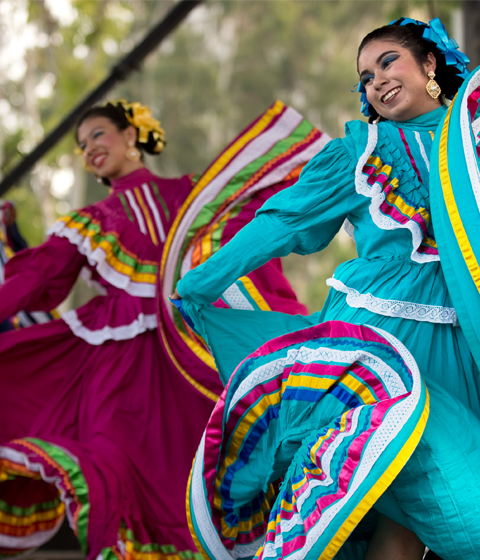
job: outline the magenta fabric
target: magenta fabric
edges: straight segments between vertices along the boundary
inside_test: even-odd
[[[156,286],[119,275],[106,261],[92,240],[110,241],[137,273],[158,270],[163,248],[162,235],[167,235],[178,211],[192,188],[191,178],[161,179],[143,168],[113,183],[110,195],[103,201],[73,213],[55,223],[50,238],[42,246],[24,251],[7,262],[5,284],[0,287],[0,321],[22,308],[29,310],[50,310],[64,299],[80,274],[101,293],[81,308],[66,313],[62,319],[0,335],[0,376],[3,397],[0,418],[0,473],[9,473],[10,479],[0,483],[0,514],[4,504],[29,511],[42,508],[61,494],[71,524],[89,560],[119,558],[151,551],[178,560],[178,553],[198,554],[189,532],[185,510],[185,494],[190,467],[215,401],[199,390],[197,383],[219,396],[224,389],[218,377],[188,348],[176,332],[168,331],[168,350],[158,329],[158,304],[154,291]],[[0,524],[0,559],[21,553],[49,539],[61,517],[49,522]],[[291,313],[305,312],[283,275],[279,259],[255,271],[255,281],[271,308]],[[235,231],[248,222],[266,197],[263,192],[240,212]],[[28,462],[28,473],[20,474]],[[32,476],[41,470],[43,478]]]
[[[122,554],[118,542],[132,540],[121,535],[121,529],[128,529],[140,545],[164,546],[172,553],[196,551],[188,529],[185,511],[185,490],[192,461],[213,405],[185,379],[173,364],[158,340],[155,297],[135,297],[107,281],[98,271],[100,267],[71,239],[53,234],[42,246],[24,251],[10,260],[6,268],[7,282],[0,287],[0,317],[7,317],[19,309],[49,310],[64,299],[83,268],[102,293],[78,310],[66,314],[64,319],[0,335],[0,374],[3,398],[0,419],[0,443],[3,454],[18,450],[18,439],[33,438],[58,446],[77,459],[88,488],[88,522],[85,530],[72,523],[89,559],[94,559],[105,549]],[[176,213],[193,186],[190,178],[162,179],[143,169],[115,182],[108,199],[82,210],[104,233],[115,231],[122,247],[130,255],[158,265],[163,244],[154,245],[150,234],[141,233],[133,207],[128,218],[119,194],[155,180],[164,203],[157,202],[162,229],[167,233]],[[50,500],[53,485],[26,477],[0,484],[0,498],[11,506],[26,507]],[[8,531],[0,523],[0,556],[8,556]],[[43,461],[42,457],[30,452],[31,461]],[[152,219],[159,242],[160,231]],[[136,330],[129,327],[136,322],[140,325]],[[11,554],[23,549],[19,545]]]
[[[291,314],[307,315],[308,311],[305,305],[299,302],[287,278],[284,276],[281,259],[277,258],[270,261],[248,275],[262,295],[269,306],[273,310]],[[270,197],[295,183],[298,178],[288,179],[270,187],[261,190],[246,204],[242,208],[238,215],[228,220],[222,238],[222,247],[240,230],[255,217],[256,212]]]
[[[180,552],[196,550],[189,534],[185,512],[185,489],[192,461],[212,406],[175,370],[159,344],[156,330],[148,331],[130,340],[106,342],[99,346],[92,346],[72,334],[62,319],[0,336],[0,354],[2,366],[2,413],[0,417],[0,430],[3,444],[17,438],[34,437],[59,446],[77,457],[87,482],[90,507],[86,534],[88,559],[95,559],[102,550],[116,546],[121,523],[132,530],[136,540],[143,544],[173,545]],[[8,485],[0,484],[0,498],[16,505],[30,504],[29,495],[33,483],[37,486],[36,501],[47,501],[52,493],[51,485],[17,478],[16,495],[12,496]]]

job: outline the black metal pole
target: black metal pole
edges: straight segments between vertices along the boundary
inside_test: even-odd
[[[16,166],[12,171],[8,173],[0,184],[0,197],[34,166],[36,162],[48,152],[71,128],[82,113],[105,95],[117,82],[126,78],[133,70],[137,68],[147,55],[158,46],[161,41],[174,30],[193,9],[205,0],[181,0],[156,27],[145,37],[143,41],[119,62],[112,70],[111,74],[93,91],[77,105],[55,129],[45,137],[43,141]]]

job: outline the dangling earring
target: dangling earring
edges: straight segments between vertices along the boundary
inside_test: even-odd
[[[438,83],[434,80],[435,74],[433,71],[429,71],[427,75],[428,75],[429,79],[428,83],[426,85],[426,89],[428,93],[433,99],[437,99],[441,93],[441,89]]]
[[[134,142],[130,141],[129,143],[128,141],[128,148],[125,155],[126,159],[132,162],[137,162],[140,160],[141,156],[141,152],[135,147]]]

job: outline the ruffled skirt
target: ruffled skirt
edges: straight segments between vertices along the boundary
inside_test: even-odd
[[[353,560],[362,558],[375,523],[376,512],[381,512],[415,532],[426,545],[444,559],[453,560],[478,557],[480,547],[480,531],[477,521],[480,514],[480,439],[479,374],[460,328],[445,324],[434,324],[378,315],[364,309],[348,307],[345,294],[332,290],[323,311],[309,317],[289,316],[272,312],[255,312],[199,308],[185,301],[185,309],[210,344],[223,378],[228,378],[235,362],[245,361],[236,371],[209,422],[194,467],[190,489],[191,531],[209,558],[223,558],[222,547],[238,557],[279,558],[293,554],[295,558]],[[302,348],[318,343],[318,336],[311,329],[325,328],[332,321],[358,325],[380,328],[388,341],[389,332],[408,348],[427,388],[430,412],[423,434],[417,408],[416,427],[406,422],[395,438],[395,445],[412,444],[411,457],[387,445],[384,457],[392,470],[370,463],[372,479],[357,483],[365,451],[347,445],[346,439],[338,443],[339,434],[347,429],[348,418],[365,413],[367,387],[372,395],[379,381],[357,374],[359,364],[346,364],[334,356],[319,362],[304,360],[280,367],[275,352],[282,348],[286,359],[290,352],[289,337],[303,333]],[[283,424],[279,420],[268,422],[255,409],[259,401],[249,402],[236,395],[240,383],[249,375],[258,378],[260,352],[271,366],[275,361],[281,399],[280,410],[289,411]],[[341,365],[349,370],[357,384],[347,384],[348,399],[344,395],[341,378],[331,385],[331,398],[324,397],[322,386],[332,373],[328,370]],[[300,392],[286,400],[293,369],[306,378],[316,375],[315,386],[309,388],[308,408]],[[341,336],[345,351],[365,350],[367,328],[363,327],[363,333]],[[199,527],[200,478],[203,482],[204,523],[207,516],[212,522]],[[349,511],[338,492],[339,486],[351,497]],[[260,425],[261,437],[255,447],[249,438]],[[372,423],[364,421],[360,433],[371,435]],[[322,345],[325,349],[336,340],[333,335],[325,335]],[[389,393],[377,399],[385,404],[395,396]],[[305,496],[305,482],[318,480]],[[243,434],[239,448],[232,447],[238,434]],[[325,465],[336,464],[327,478]],[[390,363],[391,370],[399,374],[399,368]],[[254,512],[252,491],[257,492]],[[259,345],[276,336],[269,343],[257,350]],[[232,417],[238,405],[242,414]],[[226,404],[236,398],[235,406]],[[397,350],[402,346],[390,341]],[[420,435],[413,446],[414,434]],[[216,542],[217,553],[211,553]]]
[[[147,331],[129,340],[105,342],[95,347],[73,335],[63,320],[0,335],[0,361],[2,392],[2,411],[0,422],[0,558],[12,558],[44,543],[53,535],[66,515],[88,559],[139,558],[153,560],[197,557],[198,553],[189,534],[185,512],[185,490],[192,461],[213,404],[202,396],[176,371],[160,344],[156,330]]]

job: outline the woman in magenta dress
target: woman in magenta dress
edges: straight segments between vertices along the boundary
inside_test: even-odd
[[[15,558],[47,541],[57,530],[66,515],[88,559],[135,558],[194,558],[198,554],[188,531],[185,510],[185,490],[192,461],[214,403],[209,394],[222,392],[218,376],[210,376],[208,392],[193,379],[207,376],[204,363],[193,354],[175,358],[159,337],[156,297],[157,272],[166,238],[178,211],[192,190],[193,178],[166,179],[155,176],[143,164],[142,151],[158,155],[164,147],[163,131],[144,105],[115,102],[89,110],[81,119],[76,136],[87,167],[112,188],[107,199],[62,217],[50,230],[48,240],[39,247],[22,251],[6,264],[6,281],[0,288],[0,322],[21,309],[50,310],[63,301],[80,275],[98,290],[99,295],[82,307],[65,313],[59,320],[0,335],[2,410],[0,418],[0,558]],[[282,297],[294,313],[304,311],[279,270]]]

